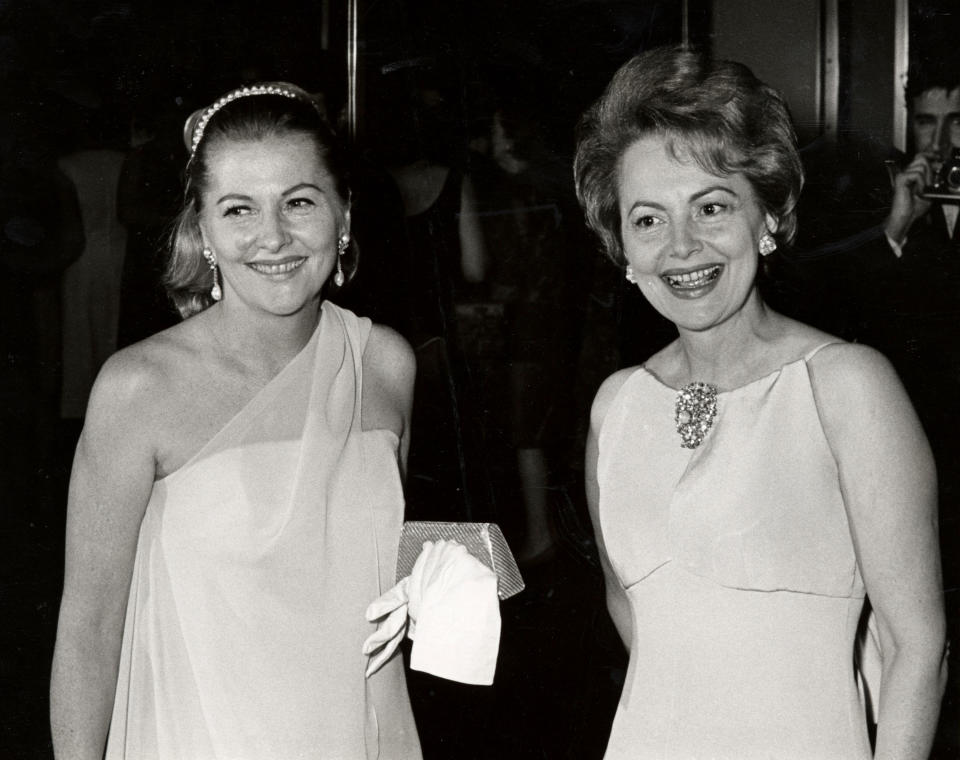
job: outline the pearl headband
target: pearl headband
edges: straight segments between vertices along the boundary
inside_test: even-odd
[[[196,112],[190,116],[184,126],[184,141],[192,159],[203,137],[208,123],[217,112],[225,106],[234,101],[245,97],[267,95],[275,95],[303,101],[310,104],[322,115],[319,108],[309,94],[294,85],[282,82],[268,82],[238,88],[222,96],[211,105],[202,110]]]

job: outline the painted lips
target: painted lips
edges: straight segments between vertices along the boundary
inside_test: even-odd
[[[722,270],[722,265],[718,264],[680,273],[664,274],[660,276],[666,284],[674,290],[683,291],[694,291],[713,283],[718,277]]]
[[[246,265],[258,273],[268,275],[280,275],[289,273],[299,268],[306,260],[306,258],[298,258],[296,259],[273,263],[257,262],[250,262]]]

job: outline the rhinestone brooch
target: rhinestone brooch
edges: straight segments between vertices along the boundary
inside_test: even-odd
[[[711,428],[717,411],[717,387],[709,383],[693,382],[682,388],[678,393],[675,409],[676,429],[681,438],[681,444],[683,448],[693,449],[699,446]]]

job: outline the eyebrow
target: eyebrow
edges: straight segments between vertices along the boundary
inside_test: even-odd
[[[712,192],[717,191],[724,192],[731,195],[735,198],[739,198],[739,195],[731,188],[725,185],[713,185],[700,191],[691,196],[690,200],[696,200]]]
[[[314,183],[304,182],[293,186],[282,192],[280,196],[285,197],[305,189],[312,189],[321,194],[324,193],[323,189]],[[219,204],[229,200],[240,201],[252,201],[252,197],[247,195],[236,193],[228,193],[217,200],[216,203]]]
[[[290,195],[303,189],[312,189],[322,194],[324,193],[323,189],[314,183],[304,182],[305,183],[300,183],[290,188],[283,193],[284,196]]]
[[[725,185],[712,185],[697,192],[690,196],[689,201],[695,201],[713,192],[718,191],[727,193],[735,198],[739,198],[739,195],[731,188]],[[651,201],[637,200],[629,207],[628,214],[638,207],[647,207],[659,210],[665,210],[664,206],[658,203]]]

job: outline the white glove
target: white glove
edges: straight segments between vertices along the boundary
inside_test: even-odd
[[[363,653],[371,658],[366,671],[367,678],[377,671],[394,653],[402,640],[404,632],[415,642],[411,655],[411,667],[453,680],[476,684],[492,684],[499,644],[500,621],[496,574],[473,556],[459,542],[442,540],[435,543],[426,540],[409,577],[403,579],[371,604],[366,611],[366,618],[371,622],[379,621],[378,628],[364,643]]]
[[[377,671],[393,654],[401,642],[407,624],[408,610],[408,591],[409,575],[368,606],[365,615],[366,619],[371,622],[380,621],[375,632],[365,640],[362,651],[367,656],[376,653],[369,661],[365,674],[367,678]]]
[[[425,541],[421,552],[414,565],[410,576],[404,578],[368,606],[365,616],[369,622],[379,622],[377,630],[365,640],[362,651],[367,657],[376,652],[369,662],[365,675],[368,677],[377,671],[394,653],[402,640],[405,631],[413,639],[420,602],[425,568],[429,566],[431,574],[444,555],[445,549],[444,545],[457,543],[441,541],[435,545],[429,541]]]

